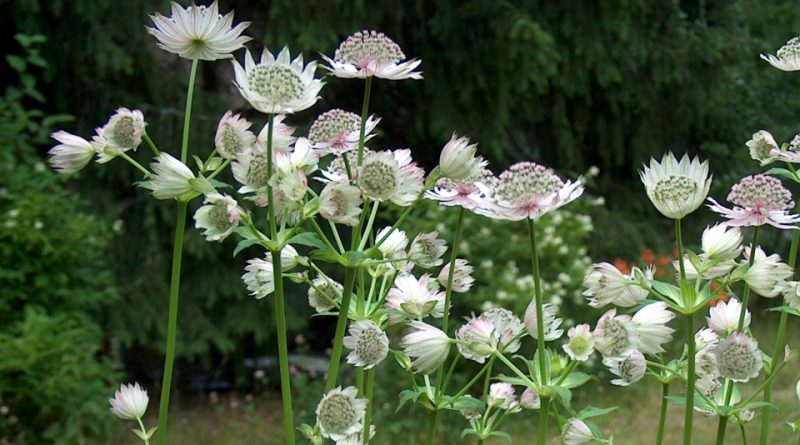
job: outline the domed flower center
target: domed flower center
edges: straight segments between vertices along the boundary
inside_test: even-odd
[[[660,179],[656,184],[653,190],[654,195],[656,199],[662,202],[683,202],[688,200],[694,195],[698,188],[698,183],[688,177],[684,176],[669,175]]]
[[[794,58],[800,56],[800,38],[795,37],[790,40],[777,51],[777,57],[781,59],[789,59]]]
[[[246,182],[252,187],[256,188],[267,187],[269,180],[269,178],[267,162],[263,154],[255,154],[250,161],[246,174]]]
[[[366,364],[376,364],[383,360],[388,352],[388,347],[384,341],[384,335],[382,331],[374,325],[363,329],[360,333],[356,340],[356,345],[355,352]]]
[[[226,124],[222,136],[222,145],[227,155],[231,156],[235,156],[241,152],[244,148],[244,142],[241,136],[241,133],[231,126]]]
[[[619,375],[623,380],[627,381],[631,381],[635,379],[637,372],[638,367],[636,363],[632,359],[630,354],[627,358],[620,362],[618,370],[619,370]]]
[[[602,329],[602,339],[600,347],[606,355],[613,356],[621,356],[630,349],[631,344],[629,333],[627,328],[621,321],[614,318],[607,318],[603,324]]]
[[[217,203],[208,213],[209,220],[214,227],[218,230],[223,231],[227,230],[231,225],[230,216],[227,210],[227,205],[224,203]]]
[[[788,147],[788,150],[792,152],[800,152],[800,134],[796,134],[790,143]]]
[[[737,336],[732,336],[723,341],[717,346],[716,355],[717,366],[722,376],[738,380],[747,380],[759,371],[761,366],[761,357],[755,353],[747,340],[743,340]]]
[[[336,62],[352,64],[364,69],[370,62],[376,62],[380,64],[387,63],[395,63],[405,60],[405,56],[400,47],[392,40],[381,33],[374,31],[368,31],[364,30],[356,33],[345,40],[336,50],[334,58]]]
[[[309,131],[309,138],[312,143],[332,143],[341,142],[341,139],[350,133],[359,130],[361,118],[356,114],[339,109],[334,109],[320,115],[312,125]]]
[[[357,419],[357,413],[353,406],[350,398],[343,394],[338,393],[334,393],[322,400],[319,409],[319,420],[322,428],[329,433],[340,434],[344,433]]]
[[[554,174],[553,170],[538,164],[530,162],[521,162],[511,166],[499,176],[496,186],[496,192],[502,198],[515,204],[531,203],[556,192],[563,187],[564,183],[558,176]]]
[[[761,212],[767,212],[775,210],[787,210],[793,208],[794,204],[791,198],[791,194],[781,183],[778,179],[770,176],[762,175],[752,175],[744,178],[732,187],[731,191],[727,197],[728,201],[740,207],[750,209]]]
[[[117,117],[111,130],[111,137],[115,145],[122,147],[132,147],[137,145],[135,134],[134,119],[130,116],[125,115]]]
[[[278,64],[259,64],[248,73],[248,80],[250,88],[272,104],[284,104],[288,102],[302,98],[304,91],[304,84],[299,73],[289,67]]]
[[[398,171],[398,167],[394,158],[390,158],[391,154],[387,156],[378,156],[365,160],[359,172],[358,182],[365,194],[371,198],[382,201],[390,198],[395,192],[399,184]]]

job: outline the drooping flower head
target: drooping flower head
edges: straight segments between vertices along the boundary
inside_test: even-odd
[[[624,357],[632,351],[637,349],[639,341],[636,326],[631,320],[629,315],[616,315],[616,309],[611,309],[604,314],[599,320],[593,332],[593,336],[595,341],[595,348],[606,358],[620,358]]]
[[[614,374],[620,378],[611,381],[612,384],[620,386],[627,386],[642,379],[646,370],[646,360],[644,356],[640,351],[634,350],[626,356],[622,358],[605,358],[603,362],[609,369]]]
[[[538,393],[531,388],[526,388],[523,392],[520,398],[519,403],[523,408],[533,410],[537,410],[541,408],[541,399]]]
[[[746,382],[753,378],[757,377],[763,366],[761,354],[756,340],[744,333],[737,332],[719,341],[714,350],[714,356],[720,376],[739,382]]]
[[[581,361],[586,361],[594,351],[594,340],[588,324],[580,324],[569,329],[567,334],[569,339],[567,343],[562,346],[564,350],[572,360]]]
[[[260,258],[249,259],[245,268],[246,272],[242,277],[247,288],[256,299],[261,299],[273,293],[275,284],[273,266],[271,262]]]
[[[101,128],[96,129],[98,137],[96,140],[95,147],[99,154],[98,162],[103,163],[107,162],[120,154],[129,150],[136,150],[141,143],[145,126],[143,114],[140,110],[132,110],[122,107],[117,109],[106,124]]]
[[[195,179],[195,175],[184,163],[165,152],[161,152],[151,166],[155,175],[152,177],[150,187],[155,198],[160,199],[173,199],[178,198],[194,190],[190,181]]]
[[[795,309],[800,310],[800,281],[785,281],[780,292],[783,294],[784,300],[784,304],[790,307]]]
[[[645,165],[640,175],[648,196],[655,207],[665,216],[672,219],[680,219],[697,209],[706,197],[710,188],[711,178],[708,173],[708,165],[707,160],[701,163],[698,158],[690,160],[689,155],[684,155],[679,162],[672,153],[666,153],[660,163],[652,158],[649,167]]]
[[[361,367],[365,369],[370,369],[379,364],[386,358],[389,350],[389,340],[384,331],[375,323],[369,320],[360,320],[350,325],[348,336],[344,337],[343,344],[347,348],[352,350],[347,358],[348,363],[352,364],[357,367]]]
[[[357,398],[358,390],[353,386],[343,389],[339,387],[328,392],[319,403],[316,409],[317,422],[320,428],[321,435],[335,441],[345,439],[350,435],[362,431],[368,400]]]
[[[251,23],[243,22],[232,28],[234,13],[230,12],[224,16],[219,13],[217,0],[208,7],[204,6],[191,5],[184,9],[177,2],[172,2],[172,17],[166,17],[158,13],[151,17],[155,28],[146,27],[147,31],[159,41],[158,46],[167,51],[188,59],[212,60],[231,58],[234,51],[243,47],[245,43],[253,39],[240,35]]]
[[[443,262],[442,257],[447,250],[446,242],[438,237],[438,232],[434,231],[426,233],[419,233],[414,239],[411,244],[408,255],[410,261],[421,268],[428,269],[441,265]]]
[[[361,206],[363,202],[361,195],[361,190],[357,187],[343,183],[328,182],[320,194],[320,204],[319,211],[321,216],[330,221],[351,226],[356,226],[359,221],[359,216],[362,211]]]
[[[249,130],[252,124],[245,119],[241,118],[239,114],[234,114],[229,110],[222,117],[218,125],[215,137],[215,144],[217,151],[223,158],[230,159],[234,159],[242,152],[252,147],[256,140],[256,136]]]
[[[386,79],[397,80],[410,78],[415,79],[422,79],[421,73],[414,71],[422,61],[416,60],[404,61],[406,57],[399,45],[382,33],[374,31],[364,30],[355,33],[342,42],[337,49],[333,59],[323,56],[329,65],[328,69],[337,77],[344,78],[365,78],[373,76]]]
[[[753,291],[762,296],[769,298],[775,297],[779,295],[784,285],[785,280],[791,277],[793,273],[793,269],[786,264],[782,262],[780,256],[776,254],[768,255],[762,250],[760,246],[756,246],[755,256],[753,259],[753,264],[747,270],[744,276],[744,280],[750,287]],[[751,256],[750,247],[744,249],[744,264],[749,264],[750,254]]]
[[[563,182],[551,169],[532,162],[520,162],[510,166],[507,170],[500,174],[493,186],[493,194],[489,199],[492,205],[487,209],[477,209],[477,212],[494,219],[519,221],[525,219],[535,219],[568,203],[578,198],[583,193],[583,185],[581,180],[573,182]]]
[[[800,70],[800,37],[794,37],[778,49],[776,55],[761,54],[761,58],[768,62],[775,68],[785,71],[796,71]]]
[[[516,397],[514,389],[511,384],[504,382],[498,382],[490,385],[487,403],[490,407],[504,409],[510,408],[513,403],[516,402]]]
[[[313,307],[317,313],[324,313],[335,307],[335,305],[341,303],[343,288],[341,284],[325,276],[320,276],[311,281],[311,285],[308,290],[308,297],[309,305]]]
[[[403,337],[400,343],[404,350],[405,354],[412,358],[416,359],[411,364],[412,369],[416,372],[420,372],[425,374],[429,374],[433,372],[441,366],[447,358],[449,352],[451,340],[444,332],[437,328],[419,321],[411,321],[410,325],[413,331]]]
[[[717,224],[712,227],[707,227],[703,232],[701,242],[703,253],[706,259],[717,262],[734,260],[738,257],[742,250],[743,237],[741,231],[737,228],[728,226],[724,224]]]
[[[720,335],[728,335],[738,330],[738,324],[742,309],[742,304],[735,298],[730,298],[727,302],[723,301],[718,302],[715,306],[711,307],[709,312],[710,316],[707,318],[708,326],[715,332]],[[750,324],[751,320],[751,316],[750,311],[745,309],[743,328],[747,328]]]
[[[466,358],[482,364],[493,352],[513,353],[519,350],[521,334],[524,330],[524,324],[510,311],[503,308],[493,308],[484,312],[479,316],[470,318],[457,332],[456,337],[460,342],[457,346],[460,353]]]
[[[342,154],[353,150],[358,147],[360,135],[361,117],[357,114],[339,109],[333,109],[318,116],[309,129],[309,138],[314,147],[323,150],[327,153]],[[365,133],[364,138],[365,142],[374,136],[372,132],[381,120],[369,115],[365,124]]]
[[[747,226],[759,226],[767,224],[784,229],[796,229],[795,223],[800,222],[800,216],[788,213],[794,206],[791,194],[781,183],[777,178],[760,174],[745,177],[732,187],[727,199],[734,207],[729,209],[717,203],[713,198],[709,198],[709,208],[728,219],[727,224],[734,227]]]
[[[241,212],[235,199],[227,195],[222,195],[214,193],[206,196],[205,205],[200,207],[194,214],[195,224],[198,229],[204,229],[204,235],[208,241],[221,241],[231,234],[238,225],[240,220]]]
[[[112,413],[121,419],[126,420],[133,420],[142,418],[144,416],[149,400],[147,393],[137,382],[129,385],[122,384],[119,390],[115,392],[114,397],[109,399]]]
[[[632,268],[630,275],[625,275],[612,264],[605,262],[593,265],[583,279],[583,286],[587,288],[582,295],[589,297],[589,305],[593,307],[598,308],[611,304],[622,307],[633,307],[646,298],[650,291],[646,286],[649,277],[637,267]]]
[[[296,128],[283,123],[287,115],[282,114],[273,116],[272,141],[272,146],[273,152],[291,152],[293,146],[297,140],[293,135]],[[263,126],[256,139],[260,145],[266,149],[268,145],[269,133],[269,122]]]
[[[565,445],[586,445],[598,442],[591,430],[586,423],[581,420],[576,418],[570,419],[565,428],[563,435],[563,440]]]
[[[464,293],[468,292],[475,280],[472,276],[474,269],[466,259],[457,258],[454,264],[452,286],[452,291],[458,293]],[[450,271],[450,261],[444,265],[438,277],[438,282],[446,288],[448,286],[448,282]]]
[[[302,54],[291,60],[288,48],[284,48],[276,57],[265,48],[257,65],[249,51],[246,52],[244,68],[237,61],[233,61],[235,73],[235,84],[242,95],[256,110],[265,113],[279,113],[290,114],[304,110],[312,106],[317,100],[319,92],[323,85],[323,81],[313,78],[318,64],[313,61],[304,66]]]
[[[60,143],[48,151],[50,157],[48,161],[53,168],[60,173],[65,174],[75,173],[85,167],[96,153],[96,150],[92,144],[79,136],[73,135],[64,131],[58,131],[51,134],[52,138]]]
[[[454,134],[444,147],[440,155],[439,165],[442,177],[457,181],[459,181],[480,176],[487,163],[482,157],[476,156],[477,144],[470,144],[468,137],[459,137]]]
[[[764,130],[760,130],[752,135],[752,138],[745,143],[749,150],[751,158],[754,160],[759,161],[761,166],[766,166],[778,160],[778,155],[780,152],[780,148],[772,135],[768,132]]]
[[[424,274],[418,279],[411,275],[400,276],[395,280],[394,287],[388,291],[385,304],[389,314],[389,318],[392,323],[396,323],[406,319],[421,319],[429,315],[438,318],[442,317],[445,309],[444,305],[445,293],[430,289],[430,275]]]
[[[635,327],[637,333],[638,343],[637,349],[645,354],[656,354],[664,352],[663,344],[669,342],[672,338],[673,329],[667,326],[668,322],[675,318],[675,314],[667,309],[666,303],[662,302],[655,302],[647,305],[640,309],[632,316],[631,321]]]
[[[542,309],[544,321],[543,326],[544,341],[552,341],[560,338],[563,333],[563,329],[559,329],[563,319],[556,317],[558,311],[558,307],[550,303],[542,304]],[[538,339],[538,321],[536,303],[536,297],[531,299],[524,316],[525,322],[525,327],[529,335],[534,339]]]

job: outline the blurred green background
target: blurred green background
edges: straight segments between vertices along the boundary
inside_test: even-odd
[[[381,30],[398,42],[409,57],[421,58],[425,81],[375,82],[370,110],[383,118],[377,143],[382,147],[412,147],[414,158],[429,168],[437,162],[439,150],[454,131],[476,140],[496,171],[524,158],[548,164],[565,176],[575,177],[597,167],[584,200],[541,228],[552,242],[544,266],[550,292],[562,300],[566,318],[587,322],[595,315],[580,304],[580,278],[592,259],[640,262],[644,248],[666,257],[671,254],[671,223],[652,210],[637,176],[643,162],[666,151],[693,153],[709,160],[715,179],[710,194],[722,199],[738,177],[758,170],[743,144],[755,130],[768,129],[782,142],[798,132],[800,76],[775,70],[759,59],[759,53],[773,52],[800,29],[800,5],[795,1],[612,0],[512,1],[479,0],[353,1],[220,1],[221,11],[235,9],[237,19],[252,21],[250,49],[288,47],[312,60],[331,53],[345,36],[363,28]],[[59,178],[43,164],[55,128],[87,136],[119,106],[143,109],[151,136],[165,151],[177,150],[189,62],[159,50],[144,28],[153,12],[169,13],[169,2],[149,0],[0,0],[0,30],[6,61],[0,69],[5,86],[0,109],[0,247],[0,404],[9,410],[0,416],[0,443],[101,443],[119,430],[106,411],[106,400],[120,380],[137,379],[157,394],[162,358],[174,206],[131,186],[138,172],[118,162],[101,168],[93,164],[75,177]],[[178,406],[204,400],[209,391],[237,390],[236,394],[260,394],[272,401],[275,376],[255,379],[246,359],[273,355],[273,320],[269,301],[253,301],[239,280],[247,254],[232,258],[233,241],[211,245],[192,229],[187,236],[178,343]],[[492,237],[511,240],[509,249],[499,249],[481,232],[482,220],[467,225],[467,257],[476,265],[480,286],[455,306],[463,314],[495,303],[521,312],[529,299],[527,251],[513,241],[525,228],[503,223],[492,230]],[[193,122],[191,153],[208,154],[219,117],[230,108],[261,124],[264,118],[249,108],[233,87],[230,63],[201,63]],[[290,333],[303,335],[289,346],[297,353],[322,353],[333,329],[328,319],[311,319],[303,288],[290,288]],[[289,119],[303,135],[316,115],[334,107],[359,110],[363,83],[330,78],[317,105]],[[438,228],[448,236],[447,216],[430,206],[421,208],[408,225],[415,230]],[[692,245],[713,217],[704,209],[690,216],[685,234]],[[787,241],[774,234],[767,247],[783,253]],[[148,163],[148,151],[139,149],[134,158]],[[428,227],[434,216],[440,227]]]

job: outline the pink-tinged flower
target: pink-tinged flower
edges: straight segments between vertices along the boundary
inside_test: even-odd
[[[662,345],[670,341],[675,330],[665,325],[670,321],[675,318],[675,314],[667,309],[666,303],[662,302],[657,302],[645,306],[637,311],[632,317],[631,320],[635,327],[638,339],[638,350],[645,354],[655,354],[664,352]]]
[[[224,114],[219,123],[215,137],[215,144],[217,151],[223,158],[230,159],[234,159],[242,152],[252,147],[256,140],[255,136],[249,129],[252,124],[238,114],[234,114],[229,110]]]
[[[145,413],[149,400],[147,393],[137,382],[129,385],[123,384],[115,394],[114,398],[109,399],[112,413],[121,419],[126,420],[131,420],[140,419]]]
[[[643,272],[635,266],[629,275],[624,274],[612,264],[605,262],[594,264],[584,277],[583,286],[587,288],[582,295],[589,297],[589,305],[593,307],[598,308],[611,304],[622,307],[633,307],[646,298],[649,293],[649,282],[652,277],[650,273]]]
[[[560,338],[563,333],[563,329],[559,329],[563,319],[555,317],[558,311],[558,307],[552,304],[547,303],[542,305],[542,310],[544,319],[543,328],[544,341],[552,341]],[[528,333],[533,339],[538,339],[538,321],[536,303],[536,297],[531,299],[524,316],[525,322],[525,327]]]
[[[513,403],[516,402],[516,397],[514,389],[511,384],[503,382],[498,382],[490,385],[487,403],[490,407],[497,408],[506,409],[510,408]]]
[[[628,315],[616,315],[616,309],[611,309],[604,314],[598,321],[593,334],[596,349],[606,358],[621,358],[626,356],[632,351],[637,349],[639,342],[636,326]]]
[[[238,227],[241,211],[235,199],[227,195],[221,195],[217,193],[213,193],[206,196],[204,203],[194,214],[195,224],[196,228],[204,230],[203,234],[208,241],[222,241]]]
[[[59,131],[51,134],[52,138],[60,143],[48,151],[51,157],[47,160],[54,169],[60,173],[65,174],[75,173],[85,167],[96,153],[94,146],[89,142],[79,136],[73,135],[64,131]]]
[[[396,279],[393,288],[388,291],[385,305],[388,310],[390,322],[397,323],[406,319],[421,319],[430,315],[436,318],[442,317],[445,310],[444,306],[445,294],[442,292],[430,290],[430,275],[424,274],[418,279],[410,275],[401,276]]]
[[[494,308],[484,312],[479,316],[472,316],[457,332],[456,337],[460,342],[457,346],[460,353],[466,358],[482,364],[493,352],[498,351],[504,353],[514,353],[520,349],[520,339],[524,330],[524,325],[512,312],[502,308]]]
[[[444,147],[440,155],[440,161],[439,166],[442,177],[457,181],[478,177],[484,169],[488,163],[481,156],[476,156],[477,144],[470,144],[468,137],[459,137],[453,134],[450,140]]]
[[[794,206],[791,194],[781,183],[777,178],[761,174],[745,177],[732,187],[727,199],[734,207],[729,209],[717,203],[713,198],[709,198],[709,208],[730,220],[726,224],[736,227],[745,226],[760,226],[766,224],[783,229],[797,229],[796,225],[800,220],[800,216],[788,213]]]
[[[409,149],[402,150],[371,152],[365,156],[362,164],[358,169],[357,183],[363,192],[365,196],[377,201],[390,201],[399,206],[408,206],[416,200],[423,188],[424,171],[411,160]]]
[[[649,167],[645,166],[640,175],[648,196],[655,207],[665,216],[672,219],[680,219],[697,209],[706,197],[710,188],[711,178],[708,173],[708,165],[707,160],[701,163],[698,158],[691,159],[685,154],[679,162],[672,153],[668,153],[663,156],[661,163],[652,158]]]
[[[722,301],[718,302],[715,306],[711,307],[709,311],[710,315],[707,319],[708,324],[711,329],[718,334],[723,335],[728,335],[738,330],[738,324],[742,309],[742,305],[736,298],[732,298],[726,302]],[[743,328],[747,328],[750,324],[751,320],[751,316],[750,311],[745,309]]]
[[[520,404],[523,408],[532,410],[536,410],[541,408],[541,398],[537,392],[530,388],[526,388],[523,392],[520,398]]]
[[[739,382],[746,382],[753,378],[757,377],[763,366],[762,356],[755,339],[744,333],[737,332],[719,341],[714,350],[714,356],[720,376]]]
[[[744,144],[748,147],[750,155],[753,160],[759,161],[761,166],[766,166],[778,160],[780,148],[772,135],[768,132],[764,130],[760,130],[752,135],[752,138]]]
[[[576,418],[569,419],[569,421],[565,429],[563,437],[564,443],[566,445],[587,445],[598,441],[586,423],[581,420]]]
[[[573,182],[563,182],[551,169],[532,162],[518,162],[499,175],[493,187],[493,194],[489,197],[490,205],[486,208],[477,208],[476,212],[494,219],[519,221],[525,219],[535,219],[546,213],[557,209],[577,199],[583,192],[583,185],[581,180]]]
[[[786,264],[782,262],[780,256],[776,254],[768,255],[758,246],[756,246],[755,258],[751,267],[750,265],[744,276],[744,280],[750,287],[753,291],[762,296],[769,298],[773,298],[780,294],[781,290],[786,279],[790,278],[793,273],[793,269]],[[749,264],[750,254],[750,247],[744,249],[744,258],[743,265]]]
[[[296,142],[297,138],[293,136],[295,128],[283,123],[286,117],[287,116],[283,114],[273,116],[272,143],[273,152],[288,152],[292,151],[292,145]],[[266,149],[268,143],[269,127],[268,123],[266,123],[258,135],[257,139],[261,146]]]
[[[106,124],[101,128],[96,129],[97,137],[94,138],[93,144],[98,153],[98,163],[106,163],[120,154],[130,150],[136,150],[141,143],[146,124],[144,120],[143,113],[139,110],[132,110],[122,107],[117,109]]]
[[[357,114],[339,109],[333,109],[318,116],[309,129],[309,138],[316,149],[321,149],[326,153],[342,154],[356,149],[359,143],[361,122],[361,117]],[[364,138],[365,142],[374,136],[373,132],[380,120],[370,115],[365,122]]]
[[[455,262],[455,266],[453,274],[452,291],[458,293],[465,293],[469,291],[475,280],[472,276],[474,268],[469,264],[467,260],[458,258]],[[450,264],[449,262],[445,264],[438,276],[438,282],[447,289],[450,270]]]
[[[438,232],[435,231],[426,233],[419,233],[412,242],[408,254],[408,259],[417,266],[425,269],[429,269],[441,265],[443,262],[442,257],[447,250],[447,245],[445,241],[438,238]]]
[[[243,47],[245,43],[253,39],[240,35],[251,23],[243,22],[232,28],[234,13],[230,12],[224,16],[219,13],[217,0],[208,7],[193,4],[184,9],[177,2],[172,2],[172,17],[166,17],[158,13],[151,18],[156,28],[146,27],[147,31],[159,41],[158,46],[167,51],[188,59],[212,60],[231,58],[234,51]]]
[[[151,180],[151,189],[154,197],[158,199],[172,199],[179,198],[193,191],[194,189],[191,181],[195,179],[195,175],[184,163],[165,152],[161,152],[154,162],[151,165],[154,175]]]
[[[644,356],[640,351],[634,350],[626,356],[622,358],[607,358],[602,361],[614,375],[620,377],[611,381],[612,384],[620,386],[627,386],[642,379],[646,370],[646,360]]]
[[[421,61],[416,59],[404,62],[406,57],[400,47],[392,40],[383,34],[375,31],[364,30],[355,33],[340,44],[336,51],[333,60],[326,56],[322,56],[329,65],[328,69],[338,78],[365,78],[373,76],[390,80],[413,79],[422,79],[421,73],[413,71],[420,65]]]
[[[365,369],[370,369],[379,364],[386,358],[389,350],[389,341],[384,331],[375,323],[369,320],[360,320],[350,325],[349,331],[349,335],[343,338],[343,345],[352,351],[347,356],[347,362],[357,367],[361,367]]]
[[[403,337],[400,342],[405,354],[410,357],[416,359],[411,364],[411,368],[416,372],[420,372],[426,374],[430,374],[443,365],[449,354],[451,339],[440,329],[419,321],[412,321],[410,324],[413,331]]]
[[[490,189],[483,183],[481,178],[460,180],[454,180],[447,178],[441,178],[437,182],[434,188],[425,193],[425,198],[436,201],[445,206],[459,206],[472,211],[476,209],[489,207],[489,202],[487,198],[491,193]]]
[[[320,203],[319,212],[322,217],[333,222],[352,226],[356,226],[359,221],[359,216],[362,211],[361,206],[363,202],[361,195],[361,190],[357,187],[342,183],[328,182],[320,193]]]
[[[774,67],[783,71],[796,71],[800,70],[800,37],[794,37],[778,49],[776,55],[766,54],[761,54],[761,58],[769,63]]]

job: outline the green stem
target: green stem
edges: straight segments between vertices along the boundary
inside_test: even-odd
[[[374,247],[377,248],[384,243],[395,230],[402,225],[405,220],[420,201],[419,197],[425,194],[423,189],[416,201],[406,208],[394,224],[389,231],[388,231],[375,243]]]
[[[368,403],[365,416],[364,429],[364,436],[363,443],[366,444],[369,442],[370,427],[372,414],[373,404],[374,406],[373,398],[374,394],[375,372],[374,368],[367,371],[366,396]]]
[[[513,372],[521,379],[523,380],[526,385],[539,390],[540,386],[531,381],[529,377],[525,374],[501,353],[495,351],[494,356],[498,358]]]
[[[446,375],[445,376],[444,381],[440,383],[441,390],[440,391],[441,394],[445,394],[455,368],[460,359],[461,355],[457,353],[452,362]]]
[[[445,291],[445,295],[444,312],[442,322],[442,329],[446,334],[448,330],[450,306],[452,291],[452,285],[454,278],[455,270],[455,266],[462,227],[464,214],[464,208],[459,206],[459,212],[454,235],[453,241],[451,245],[451,250],[450,267],[447,280],[447,287]]]
[[[284,298],[283,280],[281,260],[281,255],[280,251],[271,251],[273,266],[275,292],[275,316],[278,341],[280,373],[283,413],[285,439],[285,443],[291,445],[295,443],[292,403],[291,380],[289,370],[288,346]]]
[[[482,394],[482,400],[487,403],[487,398],[489,391],[493,361],[489,361],[486,367],[487,369],[484,382]]]
[[[721,416],[719,420],[715,445],[725,445],[725,434],[728,420],[728,416]]]
[[[745,429],[744,423],[739,423],[740,430],[742,438],[743,445],[748,445],[748,441]]]
[[[141,429],[141,430],[145,437],[147,436],[147,431],[140,417],[137,417],[136,419]],[[144,441],[145,445],[149,445],[149,439],[147,438],[143,438],[145,439],[141,439]]]
[[[457,399],[466,394],[466,393],[480,378],[487,370],[488,368],[493,362],[495,358],[493,355],[489,360],[487,366],[483,367],[461,390],[453,396],[453,400]]]
[[[127,153],[121,152],[120,151],[119,156],[124,159],[140,171],[142,172],[145,177],[151,177],[152,173],[147,170],[146,168],[126,154]]]
[[[676,239],[678,259],[681,280],[686,280],[686,275],[684,263],[684,258],[682,240],[681,219],[675,219],[675,225]],[[694,335],[694,332],[689,334]]]
[[[213,179],[219,175],[232,161],[231,159],[226,159],[218,168],[207,177],[208,180]]]
[[[662,383],[662,394],[660,414],[659,419],[659,423],[657,432],[656,445],[662,445],[665,427],[666,418],[667,414],[668,402],[667,396],[669,395],[669,383]]]
[[[192,110],[196,76],[197,70],[199,63],[199,59],[196,58],[192,60],[192,65],[190,75],[185,112],[185,116],[183,128],[183,136],[181,148],[181,161],[185,164],[188,156],[188,151],[190,122],[190,118]]]
[[[426,438],[426,445],[434,445],[434,439],[436,427],[436,423],[438,415],[438,410],[432,410],[429,414],[427,427]]]
[[[155,156],[157,157],[160,153],[156,146],[152,140],[147,133],[145,128],[142,134],[143,138],[146,142]]]
[[[342,297],[331,355],[328,374],[325,387],[326,393],[336,386],[343,345],[342,342],[346,330],[352,292],[354,286],[356,270],[349,267],[345,271],[345,277]]]
[[[540,377],[539,382],[542,386],[546,385],[548,381],[548,377],[546,374],[546,368],[547,353],[545,347],[543,305],[543,296],[541,290],[541,281],[537,246],[535,230],[535,223],[533,219],[527,219],[530,239],[535,292],[534,296],[536,304],[537,326],[537,347]]]
[[[362,105],[361,123],[360,128],[359,141],[357,157],[357,166],[360,167],[363,160],[363,153],[365,134],[365,129],[370,99],[372,76],[366,77],[364,97]]]
[[[378,208],[379,210],[380,201],[374,201],[371,212],[367,221],[366,227],[364,229],[362,238],[358,247],[358,250],[361,251],[364,249],[369,238],[369,234],[372,229],[373,224],[377,214]]]
[[[547,397],[540,397],[541,407],[539,415],[538,432],[538,445],[546,445],[547,441],[547,426],[548,422],[549,410],[550,399]]]
[[[696,375],[695,371],[696,363],[695,356],[696,352],[696,348],[694,330],[694,313],[686,314],[687,321],[688,343],[688,355],[687,359],[688,363],[686,395],[686,402],[684,424],[684,445],[692,445],[692,430],[694,407],[694,400]]]
[[[274,115],[268,113],[267,153],[266,154],[267,159],[268,183],[267,189],[268,199],[268,215],[270,232],[270,236],[273,241],[275,241],[277,233],[276,219],[274,209],[274,198],[271,183],[273,171],[273,165],[272,142]]]

